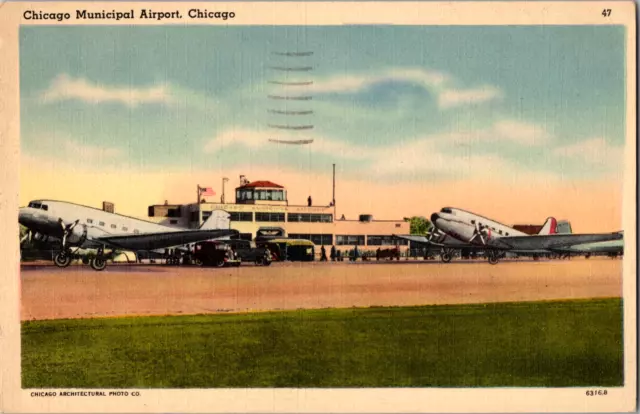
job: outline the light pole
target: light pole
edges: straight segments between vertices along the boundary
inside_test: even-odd
[[[224,204],[225,202],[225,182],[229,181],[229,179],[225,177],[223,177],[222,180],[222,188],[221,203]]]

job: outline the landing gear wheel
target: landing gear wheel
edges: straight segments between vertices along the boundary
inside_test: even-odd
[[[54,258],[54,262],[57,267],[64,268],[70,265],[72,258],[71,260],[71,255],[68,254],[63,252],[59,252]]]
[[[90,260],[90,264],[91,268],[97,271],[101,271],[105,269],[106,267],[106,260],[100,257],[96,257]]]
[[[265,266],[270,266],[271,262],[271,261],[265,258],[264,260],[263,258],[262,265]]]
[[[498,263],[498,257],[494,255],[490,255],[488,259],[489,264],[490,264],[494,265]]]
[[[224,267],[225,263],[224,260],[221,259],[217,261],[213,264],[217,267]]]
[[[445,263],[449,263],[452,259],[452,255],[448,253],[445,253],[441,254],[441,261]]]
[[[202,260],[198,259],[194,259],[192,262],[194,265],[199,266],[203,266],[203,264]]]

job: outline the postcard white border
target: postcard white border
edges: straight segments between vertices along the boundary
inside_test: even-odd
[[[291,413],[340,412],[344,413],[371,412],[405,413],[412,412],[566,412],[635,411],[636,381],[636,181],[636,42],[635,5],[632,1],[618,2],[365,2],[332,2],[177,3],[128,3],[122,2],[100,3],[5,3],[0,8],[0,153],[0,181],[0,235],[0,261],[3,265],[0,274],[2,361],[1,411],[8,412],[274,412]],[[607,387],[607,397],[586,397],[584,388],[565,388],[393,389],[274,389],[142,390],[139,398],[40,398],[30,397],[31,390],[20,389],[20,280],[18,239],[10,235],[18,234],[17,220],[19,181],[19,135],[18,30],[20,25],[50,25],[51,21],[24,21],[21,14],[27,9],[45,10],[49,12],[74,11],[79,8],[95,10],[129,10],[145,7],[158,11],[182,10],[182,14],[195,7],[232,11],[237,15],[233,20],[168,20],[159,24],[224,25],[331,25],[354,24],[447,25],[622,25],[626,26],[627,98],[627,132],[623,212],[623,221],[626,240],[623,283],[625,343],[625,387]],[[107,20],[84,23],[94,25],[128,25],[132,22]],[[136,20],[135,25],[157,25],[155,20]],[[603,9],[613,9],[611,16],[605,19],[601,14]],[[71,20],[55,25],[77,25],[83,22]]]

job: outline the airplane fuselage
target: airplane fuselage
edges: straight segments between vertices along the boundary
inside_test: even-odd
[[[106,236],[121,236],[151,233],[164,233],[181,230],[176,228],[166,226],[85,206],[61,201],[43,200],[37,200],[29,203],[28,207],[22,207],[19,212],[19,222],[30,230],[51,237],[62,239],[64,230],[60,218],[65,225],[69,225],[77,221],[79,222],[67,236],[67,245],[85,248],[97,248],[103,245],[94,240]]]
[[[449,208],[443,208],[440,212],[432,214],[431,221],[436,227],[446,234],[462,242],[483,246],[490,246],[496,243],[497,239],[504,237],[515,236],[526,236],[527,234],[495,221],[482,216],[459,209]],[[480,229],[481,234],[478,233]]]

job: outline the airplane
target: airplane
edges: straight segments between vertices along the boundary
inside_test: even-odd
[[[412,235],[393,235],[395,237],[411,241],[411,242],[433,246],[441,250],[440,255],[441,262],[447,263],[451,261],[456,250],[464,250],[476,252],[483,252],[487,250],[484,246],[477,245],[470,242],[461,240],[441,230],[436,226],[432,222],[432,226],[426,236]],[[549,217],[537,235],[549,235],[559,233],[559,226],[557,221],[554,217]],[[515,253],[534,255],[549,253],[547,250],[529,250],[521,252],[517,251]],[[527,235],[527,234],[509,227],[509,231],[503,230],[504,235]]]
[[[88,261],[91,268],[97,271],[105,270],[107,260],[112,259],[116,251],[155,251],[160,249],[177,248],[191,243],[237,235],[238,231],[229,229],[230,215],[223,211],[214,211],[208,219],[197,229],[183,229],[167,226],[90,207],[68,202],[51,200],[33,200],[25,207],[20,207],[18,221],[30,231],[23,239],[35,233],[34,237],[43,239],[56,238],[61,240],[61,250],[54,258],[55,265],[62,268],[69,266],[75,255],[71,248],[97,249],[97,254]],[[107,248],[111,250],[108,254],[104,252]]]
[[[488,252],[488,260],[490,264],[496,264],[501,257],[508,251],[514,252],[535,253],[533,252],[548,253],[553,249],[564,248],[587,243],[617,240],[621,240],[623,236],[622,232],[594,234],[557,234],[557,222],[553,218],[548,219],[543,230],[549,234],[528,235],[498,222],[465,210],[454,208],[446,207],[431,215],[431,222],[438,230],[449,236],[473,246],[481,247]]]

